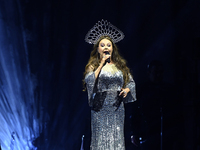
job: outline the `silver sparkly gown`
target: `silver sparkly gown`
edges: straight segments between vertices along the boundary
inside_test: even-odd
[[[118,91],[120,91],[123,85],[124,81],[122,72],[116,68],[114,64],[106,64],[102,69],[99,75],[98,81],[97,84],[97,92],[102,92],[106,91],[107,93],[102,107],[103,108],[98,111],[91,110],[91,142],[90,149],[93,150],[125,150],[124,135],[124,120],[125,114],[123,101],[118,108],[117,110],[115,106],[112,105],[116,102],[117,92]],[[91,106],[92,102],[91,97],[93,97],[95,93],[93,92],[95,84],[95,78],[94,71],[93,73],[92,71],[85,75],[85,80],[88,93],[89,105]],[[130,91],[127,96],[124,100],[125,103],[132,102],[136,101],[135,84],[134,79],[130,76],[129,75],[130,81],[126,86],[127,89],[127,86],[130,90]]]

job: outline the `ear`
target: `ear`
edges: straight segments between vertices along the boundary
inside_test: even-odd
[[[97,46],[97,51],[99,54],[99,48]]]

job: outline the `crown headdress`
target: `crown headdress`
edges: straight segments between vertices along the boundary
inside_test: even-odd
[[[120,41],[124,38],[124,36],[123,32],[118,29],[118,28],[114,26],[109,22],[106,19],[105,22],[102,18],[102,20],[97,22],[94,27],[90,29],[88,33],[87,33],[85,37],[85,41],[90,44],[95,44],[97,43],[99,38],[102,36],[109,36],[115,44],[116,43]]]

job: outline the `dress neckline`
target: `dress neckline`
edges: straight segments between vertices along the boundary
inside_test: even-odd
[[[110,66],[115,64],[114,63],[110,64],[106,63],[108,64],[105,64]]]

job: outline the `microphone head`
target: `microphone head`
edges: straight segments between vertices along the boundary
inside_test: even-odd
[[[111,54],[107,51],[103,52],[107,55],[109,55]],[[109,57],[106,61],[106,62],[110,63],[110,59]]]

